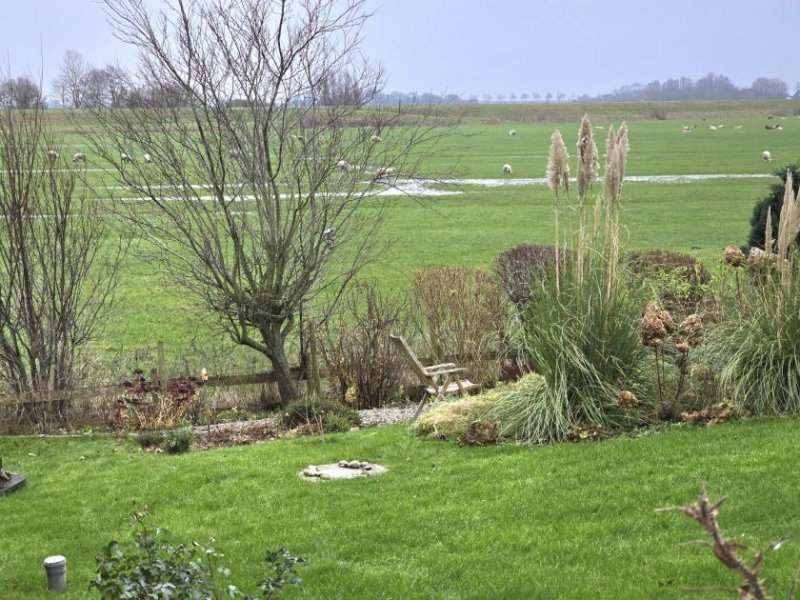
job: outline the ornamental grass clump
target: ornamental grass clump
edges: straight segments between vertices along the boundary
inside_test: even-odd
[[[588,426],[607,430],[642,423],[648,413],[646,386],[645,350],[639,342],[637,329],[642,303],[638,288],[630,285],[619,262],[619,228],[618,211],[628,145],[625,124],[610,135],[611,147],[607,148],[606,178],[615,180],[602,198],[595,198],[592,222],[580,222],[577,232],[565,231],[566,247],[558,249],[559,255],[567,255],[563,269],[555,270],[558,276],[544,281],[542,288],[521,316],[526,357],[541,376],[497,403],[490,413],[500,424],[500,436],[528,443],[543,443],[567,439],[572,432]],[[553,133],[548,166],[548,181],[554,192],[554,224],[557,247],[561,242],[558,218],[560,192],[567,193],[568,159],[560,133]],[[579,193],[588,195],[594,162],[589,120],[585,117],[579,133]]]
[[[800,227],[800,203],[794,188],[791,170],[786,177],[784,201],[779,217],[777,241],[770,239],[771,219],[768,215],[764,250],[753,246],[744,264],[748,276],[737,278],[736,294],[728,293],[722,298],[723,321],[708,334],[703,354],[704,361],[713,369],[720,395],[733,401],[737,407],[756,415],[800,413],[800,265],[794,240]],[[742,265],[741,257],[727,248],[725,257],[735,274]]]

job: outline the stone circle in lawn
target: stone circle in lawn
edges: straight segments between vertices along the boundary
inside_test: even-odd
[[[299,478],[310,481],[348,479],[366,476],[373,476],[382,474],[388,471],[388,467],[372,463],[361,461],[351,460],[353,461],[342,460],[337,463],[318,465],[310,465],[298,473]]]

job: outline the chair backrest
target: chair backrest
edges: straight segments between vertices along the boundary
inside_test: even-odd
[[[425,369],[403,336],[389,335],[390,338],[400,352],[406,359],[412,369],[420,379],[423,382],[427,385],[431,382],[431,377],[426,373]]]

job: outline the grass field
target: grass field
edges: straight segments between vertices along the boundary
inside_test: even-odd
[[[600,443],[564,444],[530,449],[517,446],[471,448],[410,438],[402,426],[309,438],[174,456],[145,453],[108,437],[2,439],[3,452],[28,479],[27,487],[1,501],[4,539],[0,547],[0,591],[8,600],[42,598],[44,591],[43,557],[59,553],[67,557],[70,589],[65,598],[93,597],[87,590],[97,552],[111,539],[131,539],[125,520],[135,503],[151,505],[157,522],[171,531],[177,541],[216,539],[238,583],[251,586],[264,575],[261,562],[264,552],[281,544],[309,561],[301,570],[308,598],[521,598],[685,598],[689,587],[735,587],[739,582],[714,559],[707,547],[678,547],[679,543],[703,538],[699,527],[681,514],[656,514],[656,508],[693,502],[704,481],[713,500],[729,493],[721,521],[724,532],[758,549],[786,535],[791,540],[780,552],[768,554],[764,571],[773,598],[784,598],[800,556],[799,481],[793,474],[798,458],[797,442],[800,420],[787,419],[738,422],[709,428],[683,426],[638,438],[618,438]],[[318,483],[301,482],[295,474],[305,466],[346,458],[367,459],[390,467],[387,475],[361,480]]]
[[[510,179],[544,178],[550,134],[559,127],[572,154],[580,116],[587,110],[596,127],[595,134],[602,153],[607,126],[629,119],[631,148],[626,175],[768,174],[776,167],[799,159],[800,101],[760,102],[627,103],[578,105],[485,105],[445,108],[445,119],[461,122],[423,166],[427,174],[448,178],[503,178],[502,165],[509,162],[515,170]],[[406,292],[416,270],[433,265],[460,265],[490,268],[497,254],[519,243],[551,244],[551,194],[544,185],[504,185],[489,187],[451,183],[446,187],[458,195],[421,198],[389,198],[389,217],[381,236],[392,245],[364,274],[376,278],[385,290]],[[261,370],[265,362],[253,353],[236,347],[217,329],[213,317],[195,306],[182,290],[169,286],[156,264],[131,252],[124,262],[116,305],[106,326],[90,353],[99,365],[97,372],[115,377],[153,356],[157,340],[165,341],[170,368],[191,372],[203,366],[214,372]],[[745,241],[753,203],[763,196],[771,180],[754,178],[673,183],[627,182],[624,191],[622,221],[627,249],[665,248],[694,254],[713,266],[725,245]],[[56,131],[66,136],[64,153],[86,151],[93,184],[109,179],[107,164],[92,156],[79,130],[93,125],[89,113],[48,112]],[[765,164],[760,155],[764,149],[770,149],[775,163]],[[766,131],[764,124],[782,123],[783,131]],[[680,131],[683,124],[698,126],[689,135]],[[725,126],[713,132],[708,124]]]

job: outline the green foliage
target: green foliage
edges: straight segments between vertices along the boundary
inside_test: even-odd
[[[360,424],[360,418],[356,411],[334,400],[322,398],[300,398],[287,405],[281,416],[281,424],[288,428],[294,428],[302,426],[310,427],[314,431],[322,430],[326,432],[344,432]]]
[[[168,432],[165,437],[163,447],[166,452],[170,454],[181,454],[189,451],[192,440],[192,431],[188,428],[183,428]]]
[[[795,414],[800,412],[800,261],[796,255],[783,281],[776,269],[766,270],[750,263],[750,267],[759,269],[757,275],[750,273],[736,279],[736,284],[727,287],[728,294],[723,304],[724,318],[709,334],[702,350],[701,359],[711,365],[715,373],[720,395],[731,399],[739,406],[757,415],[776,414]]]
[[[660,305],[672,312],[683,315],[698,311],[698,307],[710,297],[711,274],[701,261],[692,255],[664,250],[631,251],[626,258],[626,265],[636,281],[650,286]]]
[[[188,544],[174,544],[169,532],[152,522],[149,509],[145,508],[132,512],[131,523],[135,529],[132,542],[124,544],[114,541],[110,542],[96,558],[97,569],[95,578],[90,581],[90,588],[96,589],[104,600],[162,598],[179,600],[229,598],[254,600],[260,596],[248,595],[232,584],[225,585],[222,579],[230,576],[230,570],[217,563],[224,555],[211,546],[205,546],[195,542]],[[278,551],[268,552],[266,560],[273,568],[276,577],[264,579],[256,585],[263,599],[277,598],[286,586],[301,587],[301,580],[294,570],[296,565],[304,563],[304,559],[291,555],[282,545]]]
[[[144,449],[157,448],[169,454],[180,454],[189,451],[192,440],[192,433],[190,428],[183,428],[166,432],[158,431],[144,431],[136,434],[135,439],[140,446]]]
[[[754,247],[764,249],[767,214],[771,211],[772,232],[771,236],[772,240],[777,239],[779,222],[785,189],[787,171],[792,171],[794,193],[796,194],[800,188],[800,164],[790,164],[773,172],[780,180],[772,184],[767,195],[754,206],[750,224],[750,230],[746,249]]]

